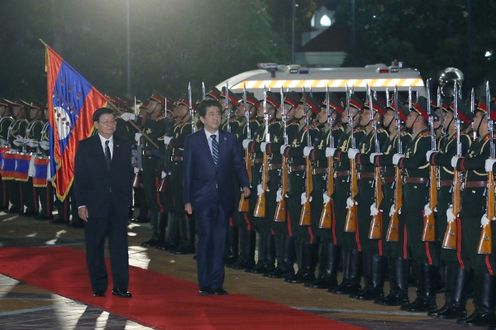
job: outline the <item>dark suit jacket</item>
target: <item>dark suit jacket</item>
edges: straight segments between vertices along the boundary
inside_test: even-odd
[[[76,202],[78,206],[86,205],[88,209],[89,217],[108,217],[110,209],[120,216],[127,216],[132,199],[132,181],[133,173],[131,163],[131,144],[126,140],[117,136],[113,135],[113,153],[110,172],[107,167],[104,153],[98,133],[90,138],[80,141],[78,147],[75,160],[75,174],[74,178],[76,198]]]
[[[207,206],[216,205],[221,205],[228,214],[234,209],[235,199],[233,192],[237,183],[244,187],[249,186],[245,165],[241,152],[241,147],[234,135],[223,131],[219,131],[219,160],[217,165],[214,163],[206,136],[203,129],[188,136],[185,141],[183,160],[183,193],[184,203],[192,203],[193,210],[203,208]]]

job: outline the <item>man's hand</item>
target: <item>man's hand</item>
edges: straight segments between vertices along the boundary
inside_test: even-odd
[[[82,207],[78,207],[78,212],[79,218],[85,222],[89,221],[88,220],[88,210],[86,206],[80,206]]]
[[[184,209],[186,214],[191,215],[192,215],[192,207],[191,203],[185,203]]]
[[[248,198],[250,196],[251,192],[250,188],[248,187],[243,187],[243,194],[244,198]]]

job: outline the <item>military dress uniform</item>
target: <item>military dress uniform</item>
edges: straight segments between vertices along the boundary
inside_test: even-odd
[[[4,115],[0,120],[0,147],[7,149],[11,147],[9,140],[9,128],[14,120],[13,116],[8,115]],[[0,209],[4,210],[8,210],[9,206],[8,183],[11,179],[2,176],[0,184]]]
[[[15,119],[11,124],[8,129],[9,133],[8,134],[9,138],[8,140],[11,148],[21,154],[23,151],[24,138],[26,134],[26,129],[28,125],[28,121],[23,118],[19,119]],[[18,213],[22,215],[24,212],[24,201],[22,197],[21,183],[17,179],[13,179],[8,181],[8,193],[11,206],[8,212],[14,213]]]

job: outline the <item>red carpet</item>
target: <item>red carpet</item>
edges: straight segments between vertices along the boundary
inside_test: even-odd
[[[131,300],[113,297],[108,290],[106,298],[95,298],[91,296],[91,290],[85,264],[85,256],[83,251],[71,248],[59,247],[51,248],[0,248],[0,273],[38,287],[46,289],[68,298],[101,308],[147,326],[163,329],[266,329],[360,329],[357,327],[331,320],[312,314],[292,309],[287,306],[259,300],[246,296],[234,294],[226,296],[198,297],[196,284],[159,273],[135,267],[130,267],[130,289],[134,296]]]

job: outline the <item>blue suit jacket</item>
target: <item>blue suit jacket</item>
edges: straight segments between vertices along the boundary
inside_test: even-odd
[[[223,207],[225,211],[229,213],[233,211],[235,202],[235,197],[232,191],[238,191],[236,186],[238,183],[243,187],[249,187],[248,179],[244,162],[241,152],[241,147],[234,135],[223,131],[219,131],[219,160],[217,165],[214,163],[206,136],[205,131],[202,129],[188,136],[185,141],[183,159],[183,193],[184,203],[191,203],[194,210],[213,205],[218,205]]]

